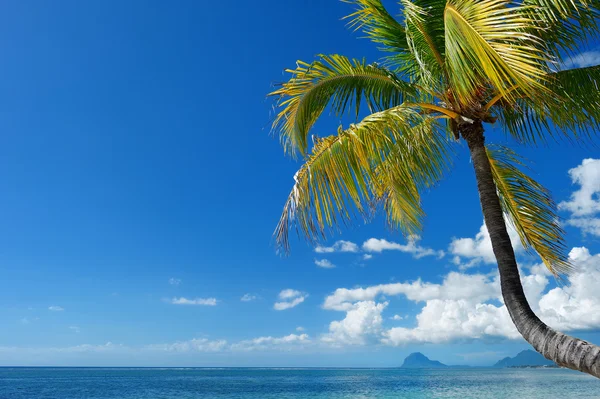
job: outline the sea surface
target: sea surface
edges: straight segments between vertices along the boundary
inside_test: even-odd
[[[0,368],[0,399],[26,399],[198,399],[210,398],[231,399],[312,398],[327,399],[406,398],[411,399],[436,398],[458,398],[462,399],[481,398],[539,399],[600,398],[600,380],[573,371],[557,369],[499,369],[483,368],[430,370],[390,369],[267,369],[150,368]]]

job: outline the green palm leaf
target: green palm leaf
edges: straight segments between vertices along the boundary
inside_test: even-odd
[[[572,267],[568,259],[564,237],[564,232],[558,223],[557,208],[548,191],[538,183],[519,169],[524,166],[523,162],[512,150],[499,146],[488,147],[487,152],[503,210],[519,235],[523,246],[536,251],[550,271],[556,275],[570,271]]]
[[[299,152],[304,155],[307,150],[307,139],[309,131],[318,118],[330,103],[336,116],[342,114],[349,108],[353,108],[357,118],[363,101],[371,112],[378,111],[401,104],[407,95],[415,96],[415,88],[399,79],[390,71],[375,64],[368,64],[363,60],[352,60],[339,55],[323,56],[311,64],[300,62],[295,70],[286,70],[293,75],[288,82],[282,84],[280,88],[274,91],[269,95],[279,97],[278,105],[282,108],[274,121],[273,128],[281,131],[281,139],[285,149],[293,153]]]
[[[276,242],[285,250],[289,249],[288,235],[292,225],[312,242],[324,236],[327,228],[332,228],[351,219],[353,209],[367,218],[374,205],[383,202],[389,217],[390,223],[401,228],[409,235],[418,232],[423,212],[420,206],[419,189],[430,186],[441,177],[442,170],[447,167],[444,137],[432,129],[436,122],[409,106],[398,106],[369,116],[359,123],[345,130],[340,130],[337,135],[317,140],[310,155],[295,177],[296,182],[285,204],[282,216],[275,232]]]
[[[443,92],[442,84],[447,78],[447,72],[445,68],[444,53],[445,52],[443,14],[446,3],[445,0],[426,1],[422,0],[401,0],[405,18],[407,43],[411,53],[397,55],[396,63],[402,66],[399,70],[421,85],[425,85],[429,87],[434,87]]]
[[[405,145],[398,145],[387,155],[385,160],[374,169],[374,176],[372,184],[375,201],[383,203],[383,207],[387,218],[388,225],[393,229],[398,229],[408,236],[420,233],[425,214],[420,205],[420,194],[424,189],[429,188],[442,179],[444,171],[449,170],[453,153],[449,146],[449,138],[443,133],[444,129],[436,118],[426,118],[418,125],[412,128]],[[409,149],[416,145],[420,149],[414,152]],[[418,164],[419,168],[415,169]]]
[[[406,40],[405,29],[386,9],[380,0],[341,0],[344,2],[352,4],[356,6],[356,11],[344,18],[349,20],[348,26],[353,29],[362,29],[369,39],[378,44],[382,45],[381,50],[394,53],[404,52],[408,52],[408,44]]]
[[[583,41],[587,41],[598,35],[599,29],[597,20],[600,16],[600,11],[598,2],[594,0],[523,0],[523,5],[528,7],[527,12],[528,16],[535,21],[539,28],[538,32],[546,47],[555,58],[559,59],[577,49]]]
[[[518,99],[514,103],[498,102],[494,108],[507,132],[521,142],[535,143],[539,141],[545,142],[548,137],[565,137],[571,139],[585,138],[597,133],[600,128],[600,66],[593,66],[562,71],[550,74],[545,78],[545,83],[547,95],[533,99],[525,97]]]

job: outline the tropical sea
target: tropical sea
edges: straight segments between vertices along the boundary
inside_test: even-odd
[[[306,398],[333,399],[351,398],[362,399],[406,398],[411,399],[436,398],[458,398],[462,399],[481,398],[531,399],[572,398],[600,399],[600,380],[573,371],[558,369],[503,369],[481,368],[455,369],[316,369],[200,368],[0,368],[0,398],[5,399],[196,399],[203,398],[237,399]]]

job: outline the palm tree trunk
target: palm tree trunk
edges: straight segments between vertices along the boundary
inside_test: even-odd
[[[546,325],[534,314],[527,301],[522,287],[514,251],[507,230],[492,174],[491,168],[484,144],[484,130],[481,121],[476,121],[472,124],[464,124],[459,127],[462,136],[467,141],[471,156],[477,182],[481,205],[485,222],[489,232],[494,253],[497,260],[501,282],[501,289],[505,304],[514,323],[523,338],[545,357],[555,362],[561,366],[584,372],[600,378],[600,347],[556,331]]]

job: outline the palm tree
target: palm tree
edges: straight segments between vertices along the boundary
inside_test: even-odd
[[[359,213],[368,218],[378,208],[385,212],[389,225],[408,235],[419,233],[424,215],[420,202],[421,193],[438,182],[450,166],[454,142],[465,140],[470,151],[483,214],[498,265],[503,298],[511,317],[519,332],[536,350],[557,364],[600,377],[600,347],[551,329],[534,314],[525,297],[507,227],[506,220],[516,229],[524,246],[538,254],[551,272],[557,277],[571,270],[561,227],[557,223],[556,207],[547,190],[523,172],[524,162],[511,149],[485,144],[484,125],[497,123],[519,143],[534,144],[552,138],[582,139],[590,136],[600,125],[600,66],[571,69],[565,67],[581,42],[599,32],[600,7],[597,0],[400,0],[403,15],[399,22],[385,9],[380,0],[342,0],[356,5],[348,26],[361,30],[386,53],[381,64],[334,55],[322,55],[312,63],[299,62],[288,80],[271,93],[280,109],[272,127],[279,133],[286,152],[304,159],[274,235],[280,248],[289,251],[288,233],[292,227],[313,243]],[[363,119],[326,137],[309,136],[312,126],[328,107],[338,116],[348,113]]]

